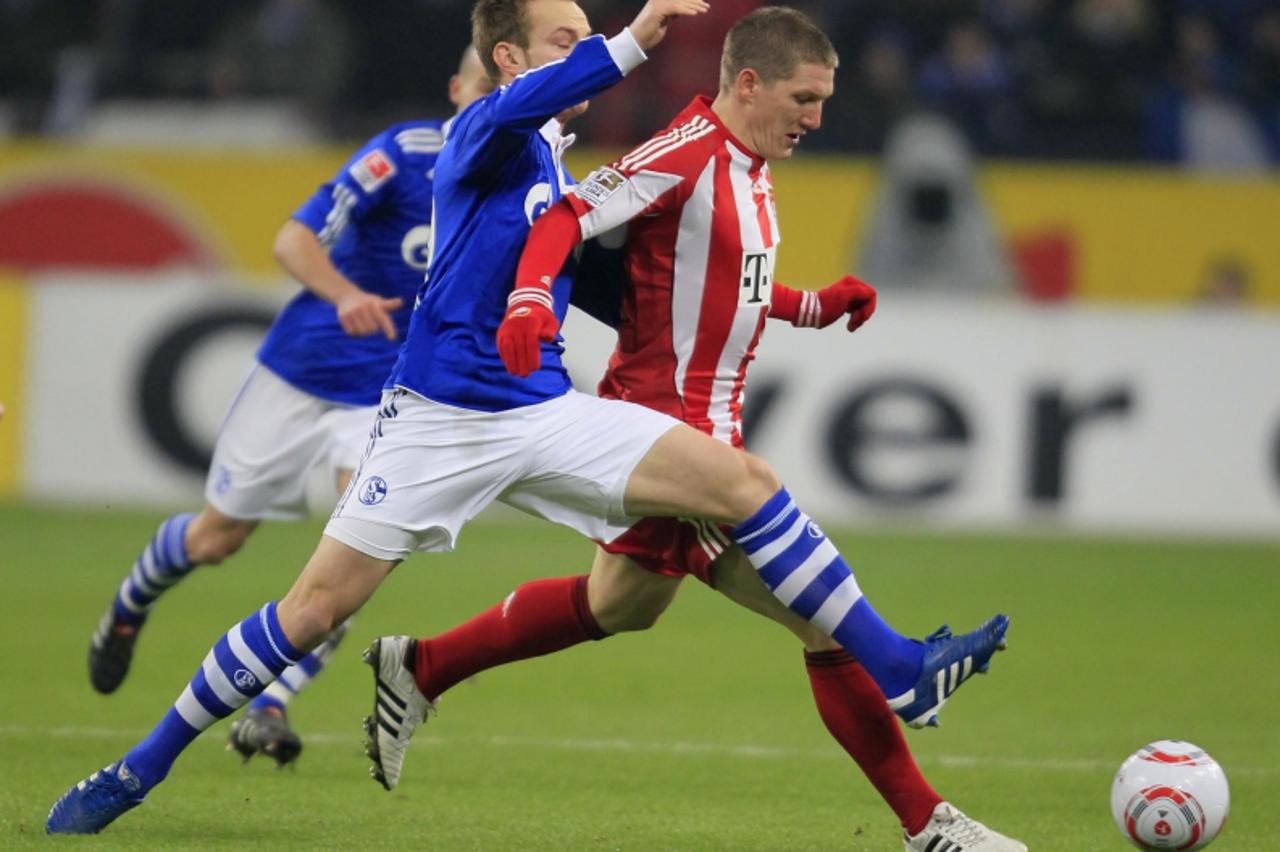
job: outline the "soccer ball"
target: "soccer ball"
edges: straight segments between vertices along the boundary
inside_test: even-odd
[[[1137,847],[1144,850],[1195,850],[1207,846],[1221,830],[1229,811],[1229,787],[1225,776],[1217,762],[1204,751],[1191,743],[1175,740],[1162,740],[1145,745],[1123,762],[1114,779],[1111,792],[1112,815],[1120,831]]]

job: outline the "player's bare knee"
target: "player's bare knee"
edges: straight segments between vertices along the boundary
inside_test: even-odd
[[[741,469],[735,483],[727,495],[730,501],[729,511],[732,522],[739,523],[746,520],[756,513],[781,487],[780,481],[766,460],[748,453],[741,453]]]
[[[593,616],[601,629],[606,633],[613,634],[647,630],[655,625],[665,610],[669,601],[620,601],[602,606],[599,611],[593,610]]]
[[[282,629],[292,645],[300,651],[308,651],[322,642],[346,617],[340,617],[333,600],[322,593],[295,587],[277,606],[277,615]]]

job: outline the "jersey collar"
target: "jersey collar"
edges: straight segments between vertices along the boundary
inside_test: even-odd
[[[757,170],[764,166],[766,161],[740,140],[727,128],[712,108],[713,99],[705,95],[697,95],[685,110],[688,112],[692,112],[702,116],[715,125],[727,142],[737,149],[745,156],[751,159],[752,165],[752,170]]]

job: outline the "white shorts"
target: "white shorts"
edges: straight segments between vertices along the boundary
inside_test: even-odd
[[[324,533],[365,554],[387,560],[401,559],[414,551],[448,551],[454,547],[462,527],[495,500],[571,528],[594,540],[611,541],[639,520],[623,513],[623,497],[630,474],[658,439],[681,421],[636,404],[604,399],[574,391],[547,402],[497,413],[454,408],[399,389],[385,394],[368,448],[352,483],[336,507]]]
[[[307,515],[307,484],[312,468],[325,463],[335,477],[338,470],[354,470],[369,440],[377,407],[353,407],[318,398],[294,387],[259,363],[252,369],[232,403],[218,436],[206,484],[205,497],[208,504],[224,514],[240,520],[297,519]]]

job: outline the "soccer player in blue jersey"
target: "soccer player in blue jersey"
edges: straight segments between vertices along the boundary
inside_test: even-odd
[[[287,595],[253,613],[219,639],[178,699],[153,731],[126,755],[68,790],[51,809],[45,828],[52,833],[93,833],[139,803],[167,775],[179,754],[205,729],[251,699],[362,605],[401,560],[413,552],[450,550],[465,523],[495,499],[571,527],[596,540],[612,541],[643,516],[699,517],[725,524],[771,589],[790,592],[789,605],[855,654],[900,715],[909,721],[931,718],[969,673],[984,666],[1002,641],[1007,620],[1000,616],[973,633],[922,643],[893,632],[863,597],[849,568],[820,529],[801,513],[766,463],[652,409],[575,392],[562,365],[556,329],[567,308],[572,264],[535,292],[512,292],[519,254],[533,219],[569,186],[559,157],[571,139],[562,135],[563,124],[586,108],[586,100],[617,82],[660,42],[673,18],[705,12],[704,0],[649,0],[630,26],[609,40],[591,35],[585,15],[573,0],[478,0],[473,13],[473,40],[498,89],[460,114],[436,166],[436,236],[430,278],[421,292],[364,457],[311,559]],[[413,640],[400,637],[375,643],[367,655],[377,674],[378,715],[371,750],[380,779],[388,789],[398,781],[409,738],[428,710],[406,657]],[[495,338],[503,321],[531,322],[543,342],[536,371],[524,378],[506,372]]]
[[[444,138],[439,120],[399,123],[371,139],[291,217],[276,237],[275,254],[282,266],[305,287],[276,318],[220,430],[206,484],[206,503],[199,513],[176,515],[165,520],[120,586],[92,638],[88,657],[91,684],[101,693],[113,693],[126,677],[139,633],[157,599],[200,565],[217,565],[241,548],[261,520],[297,518],[305,514],[305,482],[316,463],[327,463],[341,494],[364,449],[382,387],[407,327],[412,301],[424,277],[432,224],[432,173]],[[261,750],[283,765],[297,757],[302,741],[289,729],[284,710],[291,699],[321,670],[345,632],[345,624],[269,686],[232,728],[231,744],[247,757]],[[487,75],[473,48],[468,48],[450,86],[450,99],[460,110],[490,90]]]

